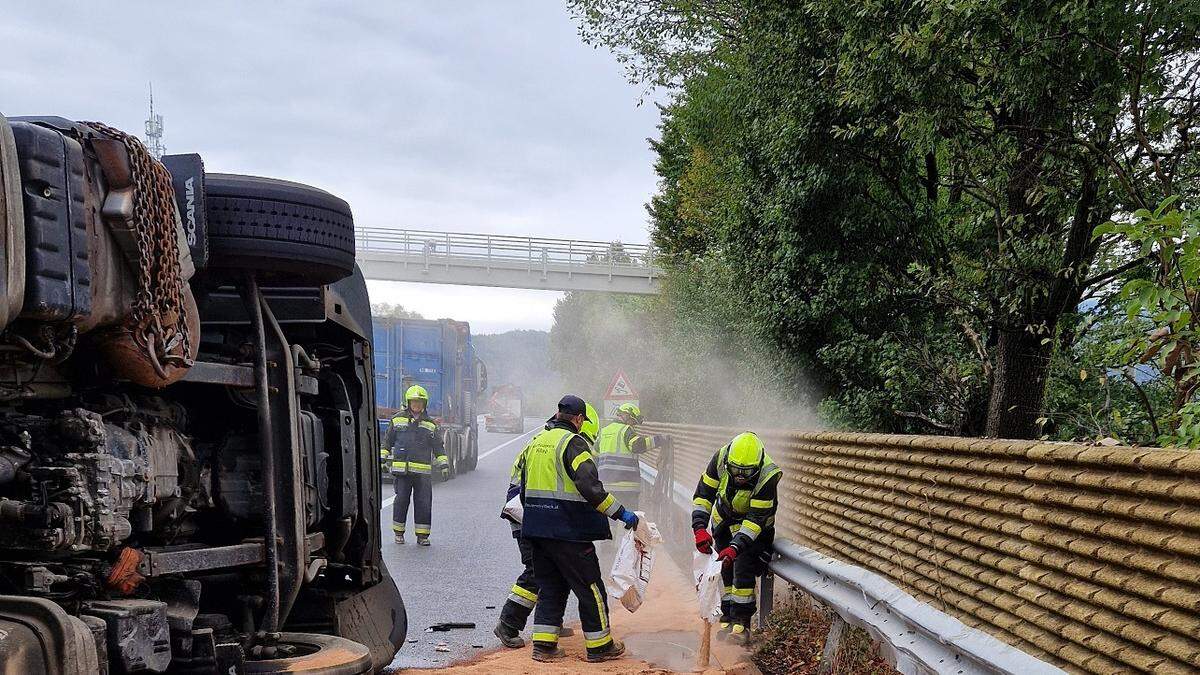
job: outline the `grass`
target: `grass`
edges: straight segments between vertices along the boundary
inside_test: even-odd
[[[758,634],[751,658],[764,675],[816,675],[827,635],[831,624],[832,614],[795,589],[789,588],[790,595],[779,599],[770,615],[766,629]],[[896,675],[896,671],[879,657],[876,646],[867,633],[861,629],[848,626],[843,633],[832,671],[836,675]]]

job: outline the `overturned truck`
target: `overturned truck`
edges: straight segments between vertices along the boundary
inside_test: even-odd
[[[407,620],[399,594],[380,556],[380,493],[368,295],[355,261],[351,210],[343,200],[313,187],[267,178],[206,173],[197,154],[152,158],[136,139],[102,124],[48,117],[0,118],[0,411],[0,660],[4,672],[89,673],[369,673],[388,663],[404,640]]]

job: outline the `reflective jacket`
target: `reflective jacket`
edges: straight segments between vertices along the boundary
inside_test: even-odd
[[[524,513],[521,529],[521,537],[537,537],[582,542],[611,538],[605,516],[618,520],[624,509],[602,484],[588,448],[589,444],[568,422],[551,421],[544,430],[535,435],[523,451],[522,475],[519,480]]]
[[[434,464],[440,469],[448,468],[448,460],[444,452],[442,436],[436,423],[424,414],[414,415],[409,411],[404,411],[392,419],[384,441],[384,450],[389,451],[391,460],[390,471],[394,474],[415,474],[430,475]]]
[[[612,422],[601,430],[596,445],[596,461],[600,478],[609,489],[615,492],[639,492],[641,487],[639,459],[635,456],[654,448],[654,437],[639,435],[632,426],[621,422]]]
[[[740,549],[747,547],[762,535],[764,531],[773,537],[775,516],[778,505],[777,488],[783,472],[764,452],[758,479],[754,485],[740,489],[734,484],[727,470],[725,459],[730,448],[727,444],[711,458],[697,486],[693,499],[694,508],[692,516],[694,530],[707,527],[711,518],[713,531],[725,526],[733,533],[732,544]]]

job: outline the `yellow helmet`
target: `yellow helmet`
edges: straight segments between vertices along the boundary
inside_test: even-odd
[[[411,399],[417,399],[423,400],[427,403],[429,399],[429,395],[425,388],[419,385],[412,385],[405,391],[405,404],[407,405]]]
[[[580,433],[590,443],[594,443],[599,431],[599,418],[596,409],[589,403],[585,403],[586,412],[584,421],[581,426]]]
[[[765,454],[765,447],[759,438],[752,432],[743,432],[737,436],[730,442],[725,461],[727,471],[731,474],[736,485],[745,485],[753,482],[760,470]]]
[[[624,403],[618,407],[617,412],[618,416],[625,415],[628,419],[630,424],[641,424],[644,420],[639,407],[632,403]]]

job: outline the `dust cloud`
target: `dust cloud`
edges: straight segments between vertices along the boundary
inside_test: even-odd
[[[638,394],[642,411],[648,420],[755,428],[818,428],[817,396],[805,382],[802,374],[785,368],[777,350],[721,328],[683,320],[661,297],[637,298],[598,293],[574,293],[561,300],[555,311],[556,321],[550,340],[551,358],[564,386],[599,406],[616,371],[625,372]]]

